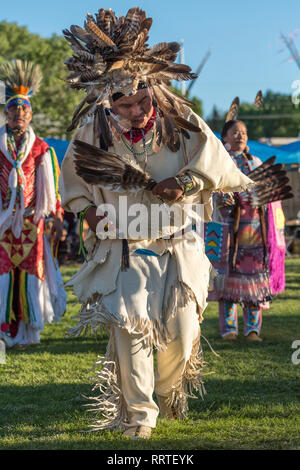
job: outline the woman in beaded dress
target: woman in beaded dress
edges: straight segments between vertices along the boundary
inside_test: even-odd
[[[280,278],[280,286],[275,287],[270,280],[270,253],[274,253],[274,247],[278,251],[278,240],[270,246],[270,227],[274,222],[273,213],[281,214],[284,218],[280,202],[270,204],[256,208],[251,205],[251,195],[247,191],[239,194],[218,196],[215,201],[223,222],[229,224],[230,241],[228,270],[221,288],[216,294],[219,301],[219,315],[221,336],[225,339],[236,339],[238,335],[238,327],[237,304],[241,304],[243,309],[244,325],[244,334],[248,340],[261,341],[262,309],[268,309],[271,298],[271,293],[278,293],[284,289],[284,249],[280,251],[283,257],[277,266],[276,278]],[[248,135],[246,125],[241,121],[232,119],[226,122],[223,128],[221,137],[226,149],[239,169],[246,175],[262,163],[259,158],[251,155],[247,146]],[[280,228],[272,225],[272,232],[280,237]],[[279,207],[275,207],[277,203]]]

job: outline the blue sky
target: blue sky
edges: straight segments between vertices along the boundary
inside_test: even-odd
[[[249,1],[227,0],[188,0],[184,1],[174,0],[134,0],[130,2],[122,0],[99,1],[93,0],[52,0],[46,3],[34,0],[15,0],[1,5],[1,20],[16,22],[22,26],[26,25],[30,32],[46,37],[54,33],[61,34],[62,29],[74,24],[82,26],[86,12],[94,14],[100,7],[111,8],[118,14],[125,14],[130,7],[138,6],[144,9],[153,19],[149,44],[165,41],[177,41],[184,40],[185,62],[195,71],[209,47],[212,46],[212,53],[199,77],[193,86],[192,93],[202,99],[205,117],[210,113],[214,104],[226,111],[233,98],[238,95],[242,101],[252,101],[259,88],[264,92],[268,89],[289,94],[293,93],[291,86],[294,80],[300,80],[300,71],[293,61],[288,61],[289,51],[278,52],[281,48],[279,38],[281,32],[287,35],[298,29],[298,36],[293,39],[300,53],[300,0],[253,0]]]

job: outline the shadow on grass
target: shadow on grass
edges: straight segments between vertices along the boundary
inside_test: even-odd
[[[205,381],[205,386],[207,393],[204,398],[190,399],[189,404],[190,408],[189,415],[196,419],[210,420],[214,412],[241,412],[245,418],[262,417],[262,406],[264,417],[280,416],[280,411],[271,408],[275,405],[299,405],[300,392],[297,378],[253,378],[253,380],[233,379],[220,379],[210,375]],[[25,425],[42,423],[44,427],[51,426],[52,422],[56,423],[62,421],[61,416],[64,415],[80,413],[82,419],[91,417],[91,413],[87,413],[87,407],[82,405],[93,403],[87,397],[98,396],[98,390],[92,391],[92,383],[51,383],[43,385],[25,386],[4,385],[0,386],[0,422],[4,425]],[[282,409],[282,416],[286,416],[289,411]],[[255,410],[249,405],[256,405]]]
[[[4,419],[2,414],[0,449],[23,450],[64,450],[143,450],[244,449],[295,449],[300,447],[299,436],[284,427],[289,411],[272,410],[273,401],[261,410],[252,410],[249,406],[249,395],[247,399],[247,405],[243,411],[243,404],[226,399],[212,400],[205,405],[200,405],[200,400],[190,400],[190,411],[186,419],[182,421],[170,421],[158,419],[157,428],[153,431],[151,441],[131,441],[123,437],[120,431],[87,432],[91,423],[90,418],[78,401],[73,407],[66,407],[65,403],[52,395],[52,399],[47,407],[42,408],[41,404],[35,403],[35,409],[24,406],[14,410],[3,410],[8,412]],[[282,423],[280,437],[274,439],[274,433],[265,433],[259,428],[264,425],[266,419],[275,419],[278,427],[278,420]],[[51,401],[57,401],[57,406],[53,409]],[[232,381],[228,381],[228,387],[232,389]],[[87,385],[78,387],[83,391]],[[235,419],[231,420],[231,414],[235,414]],[[70,387],[70,383],[63,386]],[[214,386],[219,385],[215,381]]]
[[[281,299],[281,300],[285,301],[283,300],[293,300],[300,301],[300,295],[293,296],[293,295],[286,294],[282,296]],[[298,287],[296,288],[294,289],[298,291],[299,291],[299,287]]]
[[[286,266],[286,270],[287,276],[290,276],[292,272],[296,274],[296,277],[299,276],[299,262],[297,263],[290,263],[288,264],[290,265]]]
[[[68,450],[111,451],[111,453],[106,452],[105,455],[97,453],[89,453],[89,457],[95,458],[100,465],[109,463],[108,459],[116,455],[118,458],[122,456],[122,451],[132,451],[131,456],[135,455],[141,457],[142,467],[143,469],[143,460],[153,465],[158,464],[156,454],[153,461],[148,452],[143,455],[143,451],[154,451],[153,454],[157,451],[179,451],[183,450],[190,451],[188,455],[193,455],[192,460],[193,464],[203,465],[203,453],[196,451],[213,450],[299,450],[300,446],[300,441],[298,438],[274,439],[266,437],[266,439],[256,440],[255,443],[251,442],[244,436],[239,439],[225,438],[220,440],[204,438],[193,439],[189,438],[183,439],[164,439],[157,436],[154,431],[150,440],[144,441],[133,441],[115,436],[113,440],[99,440],[95,441],[81,440],[64,441],[46,442],[42,440],[35,439],[34,442],[26,442],[16,445],[8,445],[4,447],[0,445],[0,449],[15,450]],[[164,461],[160,461],[159,465],[169,465],[166,456]],[[181,463],[176,459],[175,464]],[[170,466],[173,461],[169,461]]]
[[[289,411],[282,408],[282,412],[272,407],[277,406],[286,406],[290,404],[299,408],[300,391],[299,388],[299,381],[296,377],[292,379],[275,378],[273,379],[261,378],[251,380],[225,379],[219,379],[212,376],[205,379],[205,388],[207,392],[203,400],[189,400],[190,414],[194,419],[198,418],[204,413],[207,418],[211,417],[211,413],[218,412],[236,416],[241,414],[245,417],[251,418],[268,417],[278,417],[281,415],[286,418],[290,417]]]
[[[291,344],[294,339],[300,339],[300,315],[287,315],[264,313],[263,318],[262,338],[265,340],[261,343],[252,343],[247,341],[243,333],[243,320],[241,312],[239,312],[239,326],[240,332],[237,341],[225,341],[220,336],[218,318],[207,315],[201,326],[201,332],[216,352],[226,351],[230,351],[234,352],[239,351],[244,352],[257,350],[259,352],[268,355],[268,349],[274,358],[273,346],[278,346],[278,353],[276,357],[276,361],[285,361],[283,356],[291,351]],[[11,349],[7,350],[7,354],[15,356],[20,355],[33,355],[47,353],[55,355],[64,354],[70,354],[94,352],[100,355],[105,355],[108,338],[108,334],[98,335],[97,337],[92,335],[68,338],[62,334],[59,337],[56,332],[52,331],[50,324],[48,335],[41,336],[41,343],[35,345],[31,345],[28,349],[21,351]],[[202,340],[203,349],[205,353],[211,351],[204,338]]]
[[[282,305],[273,303],[270,310],[263,311],[262,316],[262,336],[271,337],[279,322],[286,331],[286,329],[290,330],[291,335],[300,334],[300,309],[299,307],[295,313],[293,313],[294,310],[282,312]],[[201,329],[204,333],[204,330],[209,331],[209,334],[216,338],[221,338],[219,327],[219,319],[215,313],[210,312],[210,314],[206,315],[202,324],[201,325]],[[238,316],[239,336],[244,338],[244,334],[243,330],[244,326],[243,316],[241,307],[238,307]],[[275,309],[281,307],[277,314]],[[288,299],[281,299],[282,303]]]
[[[7,352],[8,355],[16,356],[21,354],[24,355],[33,355],[47,353],[55,355],[64,354],[71,354],[95,352],[100,355],[105,355],[108,338],[104,337],[98,338],[97,340],[93,337],[65,338],[56,338],[41,339],[41,343],[32,345],[25,350],[21,350],[8,349]]]
[[[83,418],[80,422],[78,417],[74,425],[75,417],[72,411],[64,414],[60,412],[59,419],[39,422],[36,424],[31,421],[19,421],[15,427],[3,427],[6,439],[5,441],[1,440],[0,449],[31,450],[42,449],[47,450],[110,450],[114,451],[129,450],[170,450],[241,449],[295,449],[300,447],[299,435],[290,432],[284,426],[284,417],[276,415],[271,417],[276,418],[277,424],[280,418],[283,425],[279,436],[274,437],[271,432],[266,433],[259,428],[264,425],[265,416],[261,415],[246,422],[237,418],[231,422],[226,415],[222,420],[211,415],[209,417],[195,416],[195,411],[189,414],[186,420],[174,422],[158,419],[157,428],[153,431],[151,440],[145,441],[131,441],[123,437],[120,431],[108,431],[86,432],[88,428],[88,422],[84,427]],[[15,443],[9,442],[10,437],[14,439]]]
[[[300,283],[296,284],[295,281],[287,281],[286,284],[286,288],[284,292],[278,295],[278,297],[275,297],[275,300],[281,300],[284,295],[289,295],[289,292],[287,291],[291,290],[291,291],[295,290],[299,292],[300,287]],[[300,295],[298,297],[300,300]]]
[[[43,385],[36,385],[32,386],[26,385],[21,386],[11,385],[0,385],[0,405],[3,410],[10,410],[11,413],[17,412],[22,409],[24,411],[32,409],[38,409],[43,416],[46,409],[54,407],[52,411],[59,410],[69,404],[76,408],[83,410],[80,404],[88,403],[84,396],[91,394],[92,387],[91,383],[50,383]],[[0,417],[1,420],[8,420],[8,415],[2,414]],[[18,419],[22,420],[24,416],[20,415]]]

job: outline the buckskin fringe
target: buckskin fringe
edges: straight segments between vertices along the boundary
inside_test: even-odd
[[[104,326],[115,326],[126,329],[129,334],[141,335],[137,340],[148,346],[164,350],[170,340],[167,333],[167,320],[176,315],[178,308],[183,308],[190,302],[195,302],[200,321],[202,310],[192,289],[183,282],[177,281],[171,289],[164,307],[161,322],[144,318],[134,321],[128,319],[124,320],[119,314],[111,314],[103,304],[103,295],[94,297],[90,303],[84,304],[78,316],[79,322],[77,326],[69,330],[69,336],[79,336],[82,332],[86,333],[90,331],[96,332],[100,328]],[[96,422],[90,426],[93,431],[108,429],[121,429],[128,421],[126,406],[122,393],[119,367],[115,344],[114,328],[110,328],[110,338],[105,356],[98,359],[95,366],[96,371],[94,389],[99,391],[99,396],[87,398],[93,402],[89,404],[89,411],[96,414]],[[202,370],[206,364],[203,359],[203,354],[200,345],[200,331],[199,336],[194,342],[190,358],[186,365],[184,373],[172,390],[168,402],[175,407],[179,417],[183,417],[188,408],[187,401],[188,397],[196,398],[192,389],[198,390],[202,398],[206,392],[202,380]]]
[[[186,284],[178,280],[171,288],[163,307],[161,322],[145,318],[141,318],[136,320],[130,319],[125,319],[118,314],[110,312],[104,305],[102,295],[94,296],[92,300],[82,305],[78,315],[73,317],[79,320],[76,326],[68,329],[68,337],[78,336],[82,334],[95,333],[100,329],[106,326],[115,326],[126,329],[129,334],[142,334],[140,341],[146,346],[153,347],[160,350],[164,350],[170,340],[167,331],[167,322],[176,315],[178,308],[183,308],[190,302],[195,302],[200,323],[202,320],[202,309],[198,303],[195,295],[192,289]]]
[[[202,314],[202,310],[192,289],[188,285],[183,282],[178,280],[176,283],[171,286],[169,294],[164,304],[162,313],[163,323],[166,324],[172,318],[176,316],[177,310],[179,308],[185,308],[189,302],[195,302],[198,316],[199,316],[199,322],[201,323],[203,319]]]
[[[87,398],[95,403],[84,405],[90,407],[88,411],[96,414],[96,419],[94,423],[90,425],[90,431],[98,431],[106,429],[113,430],[123,428],[125,423],[129,422],[126,404],[121,391],[120,385],[121,383],[119,366],[115,346],[115,340],[114,333],[112,328],[109,342],[107,348],[106,356],[98,359],[95,364],[96,374],[94,377],[95,381],[92,391],[99,389],[100,395]]]
[[[166,347],[169,340],[166,329],[164,325],[160,325],[158,321],[154,321],[148,318],[142,318],[135,320],[124,319],[118,314],[112,313],[107,309],[103,303],[103,297],[101,294],[97,300],[92,303],[87,303],[83,304],[78,315],[73,317],[79,319],[78,324],[73,328],[69,328],[68,333],[68,337],[77,337],[83,334],[85,335],[91,332],[95,334],[100,330],[106,327],[114,326],[128,330],[128,334],[141,335],[138,341],[149,347],[154,347],[160,350],[164,350]]]
[[[96,333],[98,329],[102,326],[108,326],[112,325],[121,327],[125,327],[125,322],[119,314],[114,314],[108,311],[103,304],[103,296],[101,295],[96,299],[92,302],[83,303],[78,315],[72,317],[72,319],[78,318],[79,320],[78,324],[74,327],[68,329],[68,337],[79,336],[83,333],[84,335],[90,332]]]
[[[202,376],[208,374],[203,374],[203,369],[208,364],[204,361],[203,354],[200,342],[200,331],[199,336],[194,342],[190,358],[186,365],[186,367],[182,376],[175,386],[172,389],[170,395],[167,400],[168,405],[174,407],[179,418],[184,418],[188,410],[188,398],[197,398],[193,390],[199,392],[202,399],[206,392]]]
[[[148,346],[153,346],[158,349],[165,349],[167,344],[170,340],[167,331],[167,322],[176,315],[178,308],[185,308],[189,302],[195,302],[200,324],[203,319],[202,314],[203,306],[200,306],[193,291],[188,285],[181,281],[177,280],[171,287],[168,295],[163,305],[161,321],[153,320],[150,317],[146,318],[131,319],[122,317],[119,313],[114,313],[109,311],[104,304],[104,296],[101,294],[96,294],[87,302],[83,304],[78,314],[71,319],[77,318],[79,320],[76,326],[68,329],[68,337],[77,337],[82,334],[95,333],[99,330],[104,327],[116,326],[127,330],[129,334],[142,335],[141,341]]]
[[[100,395],[86,398],[92,402],[87,405],[89,407],[88,411],[96,414],[96,419],[94,423],[90,425],[90,431],[100,431],[105,429],[112,430],[123,429],[129,421],[126,404],[122,394],[120,372],[117,355],[115,348],[115,337],[112,327],[110,339],[105,357],[100,357],[96,362],[94,369],[98,369],[94,377],[95,383],[92,390],[99,390]],[[202,349],[200,345],[200,331],[198,338],[195,340],[190,358],[186,365],[185,371],[179,381],[173,388],[167,402],[169,406],[174,406],[179,418],[183,418],[188,410],[188,397],[193,398],[198,398],[194,393],[193,389],[200,393],[201,398],[206,394],[202,377],[203,375],[202,370],[207,364],[204,362]]]

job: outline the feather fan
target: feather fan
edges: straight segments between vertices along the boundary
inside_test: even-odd
[[[265,204],[280,200],[288,199],[294,197],[291,191],[292,187],[288,185],[289,179],[286,172],[283,168],[282,164],[274,164],[276,157],[274,156],[267,160],[255,169],[246,175],[256,183],[256,184],[250,191],[251,204],[255,207],[259,207]]]
[[[130,163],[118,155],[104,150],[79,140],[74,140],[74,149],[76,173],[81,177],[89,184],[96,185],[113,191],[124,192],[124,191],[137,192],[141,190],[151,190],[157,183],[148,174],[144,172],[132,162]]]

